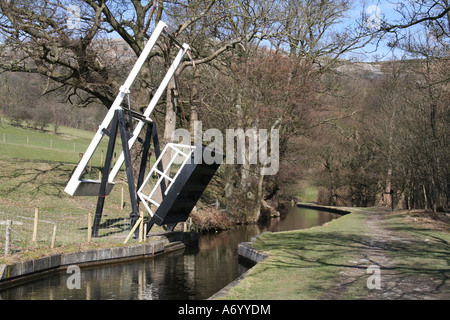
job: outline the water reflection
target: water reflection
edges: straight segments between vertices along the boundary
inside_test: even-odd
[[[51,275],[43,279],[38,280],[0,292],[0,299],[27,300],[37,299],[42,300],[62,299],[75,300],[139,300],[206,299],[231,282],[248,269],[244,266],[238,263],[237,248],[238,243],[248,241],[254,236],[265,231],[271,231],[275,232],[309,228],[317,225],[321,225],[337,217],[335,214],[293,207],[289,209],[288,213],[279,218],[269,221],[262,225],[239,226],[232,230],[212,235],[204,235],[200,237],[198,248],[188,249],[165,255],[159,257],[81,269],[81,289],[68,289],[66,283],[70,275],[62,271]]]
[[[339,217],[339,215],[333,213],[293,207],[294,208],[289,208],[288,213],[278,218],[272,219],[259,227],[260,233],[264,231],[270,231],[275,232],[304,229],[309,228],[320,225],[322,225],[334,219]]]

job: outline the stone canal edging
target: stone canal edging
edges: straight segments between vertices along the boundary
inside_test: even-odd
[[[256,264],[262,261],[268,257],[268,255],[255,249],[252,247],[252,243],[261,235],[271,231],[267,231],[263,233],[254,237],[252,237],[250,242],[243,242],[238,244],[238,253],[239,259],[243,260],[244,262],[249,263],[252,265]]]
[[[62,268],[66,268],[71,265],[77,265],[81,266],[86,265],[101,264],[115,262],[122,260],[136,259],[150,257],[160,254],[182,249],[186,247],[197,243],[199,237],[197,233],[193,232],[186,233],[182,232],[170,232],[161,234],[151,235],[152,240],[142,244],[107,248],[93,249],[77,252],[64,253],[47,256],[32,260],[24,261],[11,264],[0,264],[0,289],[2,289],[20,282],[26,281],[35,276],[40,276],[44,273],[57,270]]]
[[[345,208],[336,207],[319,205],[312,203],[296,203],[297,207],[308,209],[316,210],[320,211],[324,211],[334,213],[341,215],[345,215],[350,213],[350,211],[345,209]]]
[[[238,253],[239,259],[243,260],[250,263],[251,264],[256,264],[268,257],[267,256],[267,255],[251,247],[252,243],[253,242],[243,242],[238,244]]]
[[[238,244],[238,254],[239,260],[245,263],[253,266],[258,263],[262,261],[268,257],[268,255],[253,248],[252,247],[252,243],[261,235],[265,233],[271,231],[267,231],[252,238],[250,242],[242,242]],[[238,284],[242,280],[247,276],[248,270],[239,277],[216,293],[212,296],[207,299],[211,300],[216,299],[227,295],[230,289]]]

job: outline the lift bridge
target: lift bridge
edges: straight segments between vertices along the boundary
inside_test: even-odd
[[[160,20],[125,82],[121,87],[116,98],[71,177],[65,189],[66,193],[73,196],[94,196],[98,197],[96,210],[92,228],[92,236],[97,238],[100,225],[105,199],[110,193],[115,184],[114,180],[124,162],[131,204],[130,222],[132,227],[139,221],[139,205],[141,202],[150,215],[145,232],[148,233],[154,224],[166,226],[169,231],[173,230],[178,223],[186,221],[197,202],[219,167],[221,163],[205,164],[194,161],[195,148],[203,148],[205,152],[205,147],[171,143],[167,144],[161,152],[160,148],[156,125],[150,116],[175,71],[190,47],[186,44],[181,44],[167,32],[167,25]],[[143,65],[161,34],[165,34],[176,45],[179,50],[176,56],[145,111],[141,113],[131,110],[130,103],[130,88]],[[109,139],[101,179],[97,180],[86,179],[83,177],[89,162],[101,141],[106,135]],[[130,152],[136,141],[142,142],[141,160],[137,182],[135,183],[132,172],[132,164]],[[112,162],[116,138],[120,133],[122,152],[113,166]],[[156,160],[146,177],[145,174],[152,141]],[[206,150],[214,156],[223,159],[223,155],[217,150]],[[128,106],[122,105],[123,101],[128,96]],[[140,133],[145,131],[145,138],[139,138]]]

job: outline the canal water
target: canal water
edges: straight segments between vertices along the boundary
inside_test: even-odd
[[[237,278],[249,269],[238,262],[237,247],[240,242],[250,241],[251,237],[266,231],[276,232],[308,228],[323,224],[340,216],[332,213],[294,207],[291,207],[286,214],[279,218],[272,219],[261,225],[252,225],[240,226],[225,232],[200,236],[198,247],[146,259],[123,262],[81,269],[81,277],[80,288],[69,289],[67,283],[71,275],[63,271],[55,272],[40,279],[5,290],[0,291],[0,300],[108,300],[173,300],[177,299],[190,300],[196,300],[207,299]]]

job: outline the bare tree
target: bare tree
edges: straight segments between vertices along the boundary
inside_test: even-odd
[[[286,50],[292,56],[306,57],[315,63],[323,69],[328,69],[336,63],[338,59],[348,52],[362,47],[369,42],[372,38],[371,32],[368,31],[363,22],[356,19],[350,24],[347,15],[351,8],[352,2],[347,0],[331,1],[307,0],[298,1],[282,0],[279,5],[276,20],[275,31],[270,38],[275,47]],[[342,23],[346,20],[346,24]]]
[[[116,77],[123,74],[124,66],[141,53],[145,43],[153,27],[163,16],[165,11],[176,8],[186,8],[185,12],[169,19],[180,24],[178,29],[169,31],[178,36],[197,25],[200,19],[207,20],[207,16],[217,1],[150,1],[144,5],[139,1],[75,1],[41,0],[39,1],[1,1],[0,31],[2,39],[0,67],[4,70],[37,73],[44,75],[57,83],[71,95],[79,95],[80,90],[89,94],[82,97],[85,105],[97,98],[108,108],[111,104],[121,80]],[[210,62],[242,40],[243,36],[234,34],[223,41],[209,41],[209,50],[194,50],[194,60],[185,62],[179,69],[178,74],[182,72],[186,66]],[[139,78],[140,88],[147,91],[147,97],[155,87],[151,82],[150,60],[158,56],[163,58],[162,64],[167,66],[170,62],[173,42],[160,42],[160,50],[150,57],[149,61],[144,67]],[[202,26],[204,29],[216,26],[227,19],[230,12],[217,10],[214,14],[214,20]],[[132,53],[131,59],[130,52],[121,54],[111,39],[112,34],[120,36]],[[69,23],[71,5],[76,5],[79,10],[79,25],[72,29]],[[174,94],[174,81],[168,87],[168,94]],[[167,97],[166,102],[175,101]]]
[[[436,28],[436,34],[440,34],[449,37],[450,31],[450,6],[448,0],[431,1],[427,0],[425,1],[404,1],[396,3],[396,11],[403,17],[398,21],[384,21],[383,25],[380,31],[385,32],[396,32],[413,27],[413,26],[425,23]]]

